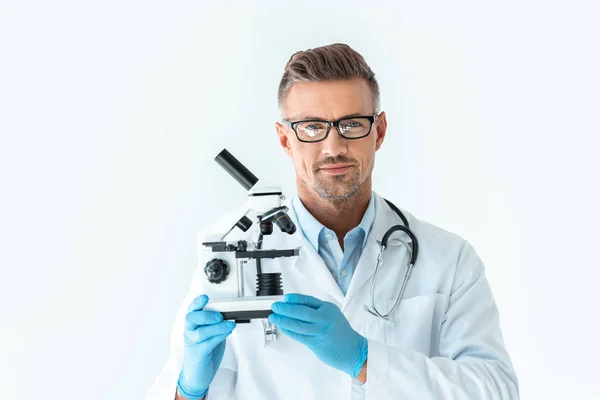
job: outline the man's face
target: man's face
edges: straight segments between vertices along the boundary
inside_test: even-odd
[[[370,178],[374,165],[375,152],[379,149],[383,141],[387,125],[383,111],[376,119],[368,136],[352,140],[341,137],[335,127],[331,128],[328,137],[320,142],[306,143],[299,141],[291,127],[277,122],[276,129],[282,146],[293,161],[298,180],[321,197],[331,202],[343,201],[355,195],[363,184]],[[351,115],[369,116],[375,113],[371,91],[365,79],[353,79],[344,81],[322,82],[304,82],[294,84],[290,90],[285,107],[284,118],[292,122],[309,119],[319,119],[333,121]]]

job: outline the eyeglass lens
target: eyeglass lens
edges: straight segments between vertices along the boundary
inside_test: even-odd
[[[369,131],[371,124],[371,120],[364,118],[350,118],[350,119],[339,120],[339,130],[344,137],[351,138],[358,138],[366,135]],[[300,140],[311,141],[315,141],[323,139],[327,132],[328,127],[326,123],[319,121],[307,121],[299,123],[295,128]]]

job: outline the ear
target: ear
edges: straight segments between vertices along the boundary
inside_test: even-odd
[[[291,129],[291,128],[286,125],[276,122],[275,125],[280,144],[284,150],[290,157],[292,156],[291,151],[290,143],[288,138],[287,131]]]
[[[376,125],[374,127],[376,130],[376,152],[380,148],[384,140],[386,134],[387,128],[387,123],[386,116],[385,112],[382,111],[378,116],[376,122],[375,120]]]

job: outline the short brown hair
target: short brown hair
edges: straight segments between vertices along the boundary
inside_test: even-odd
[[[380,102],[379,86],[374,73],[360,54],[345,43],[335,43],[328,45],[294,53],[290,58],[285,67],[278,91],[278,106],[281,113],[283,113],[286,98],[293,84],[300,82],[319,82],[343,80],[358,78],[364,78],[371,89],[375,108],[375,112],[379,112]]]

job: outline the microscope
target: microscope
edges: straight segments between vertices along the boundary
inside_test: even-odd
[[[280,203],[285,199],[280,187],[274,186],[266,186],[227,150],[223,149],[214,160],[248,191],[248,199],[240,208],[241,212],[222,235],[218,234],[215,241],[203,241],[199,247],[200,267],[204,268],[204,290],[210,299],[205,309],[221,312],[225,320],[233,320],[237,323],[249,323],[254,319],[263,319],[266,340],[272,340],[276,338],[274,326],[265,319],[272,313],[271,308],[272,303],[283,300],[283,290],[281,273],[262,273],[261,260],[298,256],[300,248],[290,249],[262,249],[263,236],[273,234],[274,224],[281,232],[292,235],[297,229],[287,213],[288,208]],[[252,293],[244,293],[244,270],[252,261],[256,266],[256,290]],[[252,217],[256,219],[259,229],[256,241],[249,241],[247,232],[253,224]],[[225,239],[234,236],[232,240]]]

